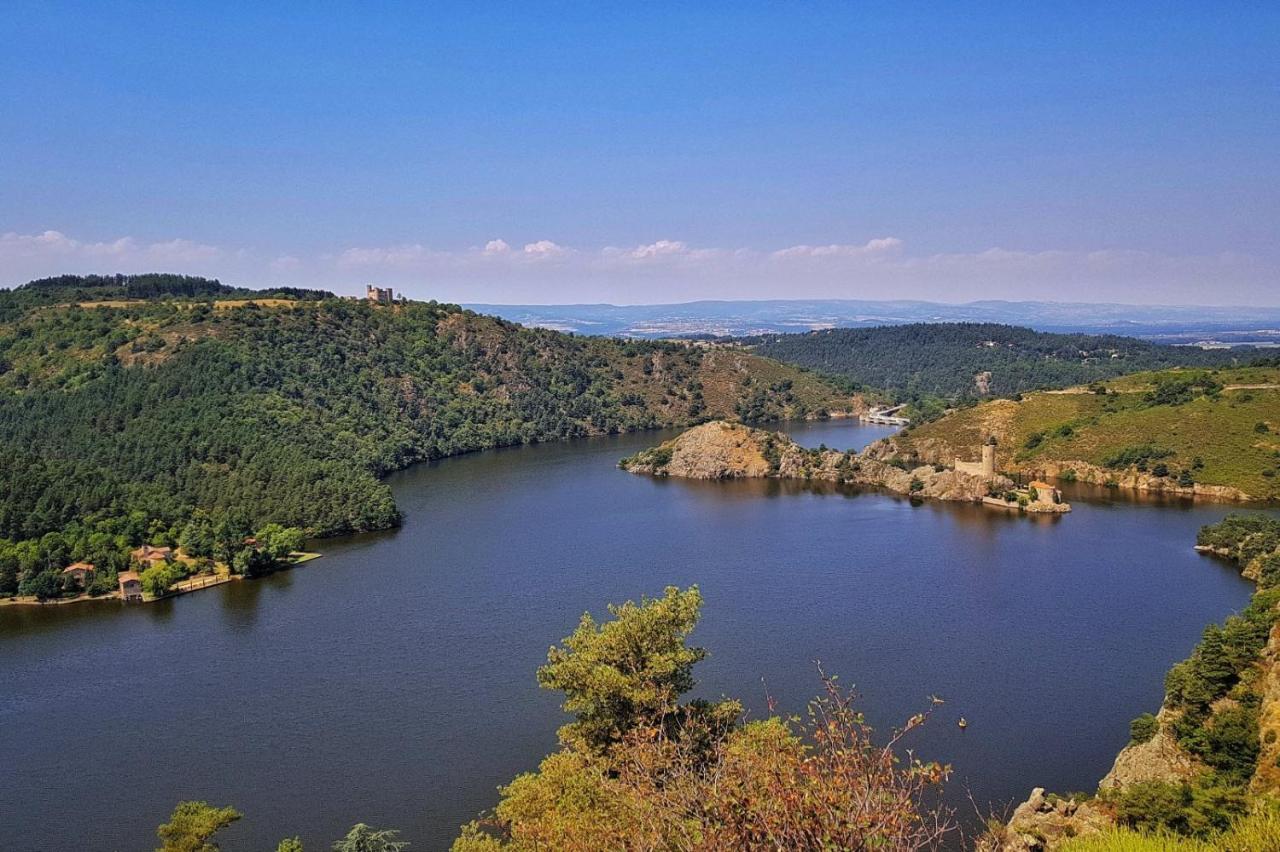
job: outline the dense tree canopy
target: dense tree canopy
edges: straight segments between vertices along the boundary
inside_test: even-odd
[[[1159,345],[1124,336],[1045,333],[1026,328],[990,323],[920,323],[857,329],[832,329],[792,335],[771,335],[746,340],[759,354],[841,377],[861,385],[895,391],[905,398],[931,396],[954,398],[1009,395],[1039,388],[1055,388],[1087,383],[1133,372],[1177,366],[1224,366],[1252,360],[1254,353]]]
[[[383,528],[398,522],[397,508],[380,476],[414,462],[491,447],[689,423],[745,407],[751,417],[775,418],[847,403],[834,388],[810,375],[742,353],[710,352],[678,345],[583,338],[520,326],[432,302],[378,306],[300,290],[249,294],[210,281],[172,276],[52,279],[0,294],[0,594],[13,594],[25,580],[58,583],[55,572],[83,552],[116,566],[121,548],[144,542],[188,546],[193,553],[231,562],[235,542],[257,529],[299,528],[317,536]]]

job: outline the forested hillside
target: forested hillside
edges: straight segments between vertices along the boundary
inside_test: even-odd
[[[859,329],[833,329],[793,335],[772,335],[744,340],[757,354],[842,377],[858,385],[893,390],[906,399],[933,396],[951,399],[1009,395],[1034,389],[1063,387],[1116,377],[1127,373],[1178,366],[1222,366],[1251,361],[1255,354],[1247,350],[1208,350],[1160,345],[1116,335],[1053,334],[1014,326],[986,323],[922,323]]]
[[[813,375],[740,352],[578,337],[518,326],[432,302],[378,306],[297,290],[250,294],[201,279],[143,275],[135,278],[63,278],[0,293],[0,453],[0,540],[0,593],[9,594],[41,572],[60,570],[68,560],[99,557],[108,565],[124,544],[175,542],[193,515],[245,531],[273,522],[323,535],[391,526],[399,515],[381,475],[420,460],[490,447],[693,422],[714,417],[772,418],[810,414],[852,403]]]

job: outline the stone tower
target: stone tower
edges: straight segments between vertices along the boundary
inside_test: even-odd
[[[990,479],[994,477],[995,473],[995,452],[996,448],[993,442],[988,441],[983,444],[981,448],[981,463],[982,475]]]

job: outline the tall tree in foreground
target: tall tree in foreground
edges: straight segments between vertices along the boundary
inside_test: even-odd
[[[396,830],[375,829],[363,823],[357,823],[344,838],[332,844],[332,852],[400,852],[408,848],[409,844],[396,839],[400,832]]]
[[[231,807],[215,808],[206,802],[187,801],[179,803],[174,809],[169,822],[158,826],[157,833],[163,843],[156,852],[218,852],[219,846],[210,840],[215,833],[241,818],[242,814]]]
[[[578,719],[561,730],[562,749],[544,759],[537,772],[521,775],[502,790],[502,799],[491,818],[466,825],[453,852],[620,849],[719,850],[764,849],[812,850],[869,848],[897,852],[935,848],[952,827],[950,816],[925,802],[948,775],[949,767],[898,757],[901,738],[925,722],[927,714],[918,714],[878,746],[848,692],[824,676],[825,694],[811,704],[807,722],[775,717],[742,725],[736,701],[677,703],[680,695],[693,687],[692,667],[706,652],[685,645],[702,606],[699,591],[668,588],[663,597],[609,608],[614,620],[599,625],[587,615],[561,648],[552,648],[538,681],[566,693],[565,705]]]

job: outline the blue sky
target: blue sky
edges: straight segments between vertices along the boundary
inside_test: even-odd
[[[9,1],[0,17],[0,286],[55,272],[160,269],[215,275],[235,284],[317,284],[350,292],[367,280],[391,284],[419,296],[471,301],[546,302],[791,297],[1030,298],[1280,305],[1280,7],[1273,3],[882,4],[862,3],[57,4]]]

